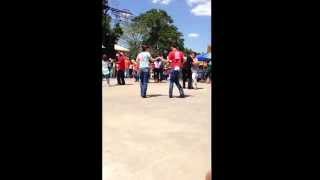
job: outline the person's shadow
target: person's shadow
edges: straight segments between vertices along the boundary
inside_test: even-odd
[[[147,98],[157,97],[161,96],[165,96],[166,95],[158,94],[150,94],[152,95],[147,95]]]
[[[191,95],[184,95],[184,99],[185,98],[193,97]],[[181,98],[179,95],[177,96],[173,96],[173,98]]]

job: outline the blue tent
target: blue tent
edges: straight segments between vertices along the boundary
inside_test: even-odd
[[[203,53],[205,54],[201,54],[195,57],[200,61],[206,61],[211,59],[211,53]]]

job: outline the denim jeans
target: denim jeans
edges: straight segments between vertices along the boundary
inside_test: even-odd
[[[184,96],[183,88],[181,86],[179,81],[180,71],[174,70],[172,70],[170,74],[170,78],[169,91],[169,97],[172,97],[173,89],[173,84],[175,83],[177,87],[179,90],[180,96]]]
[[[140,78],[140,85],[141,95],[142,97],[146,96],[148,82],[149,80],[149,68],[144,68],[140,69],[140,74],[139,72]]]

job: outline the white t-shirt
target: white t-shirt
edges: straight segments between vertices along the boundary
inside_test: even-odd
[[[139,68],[149,68],[149,62],[151,58],[151,54],[148,52],[142,52],[138,54],[139,64]]]

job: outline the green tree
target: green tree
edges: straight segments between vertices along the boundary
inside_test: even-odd
[[[186,48],[185,47],[184,52],[186,55],[192,53],[190,52],[194,52],[192,49]]]
[[[129,45],[130,53],[130,58],[131,58],[135,59],[143,42],[143,37],[147,35],[145,30],[144,27],[137,23],[133,23],[135,22],[132,23],[128,25],[124,28],[124,32],[121,38],[123,40]]]
[[[115,55],[114,44],[116,44],[118,40],[123,33],[123,31],[119,24],[116,24],[112,29],[111,24],[111,17],[107,15],[103,15],[102,18],[102,44],[106,47],[102,50],[110,57],[115,58]]]
[[[139,26],[143,30],[142,43],[150,46],[152,52],[157,53],[171,50],[170,47],[174,42],[178,46],[180,50],[184,50],[184,41],[182,33],[178,31],[178,28],[174,25],[171,17],[163,10],[152,9],[136,17],[132,20],[134,26]]]

